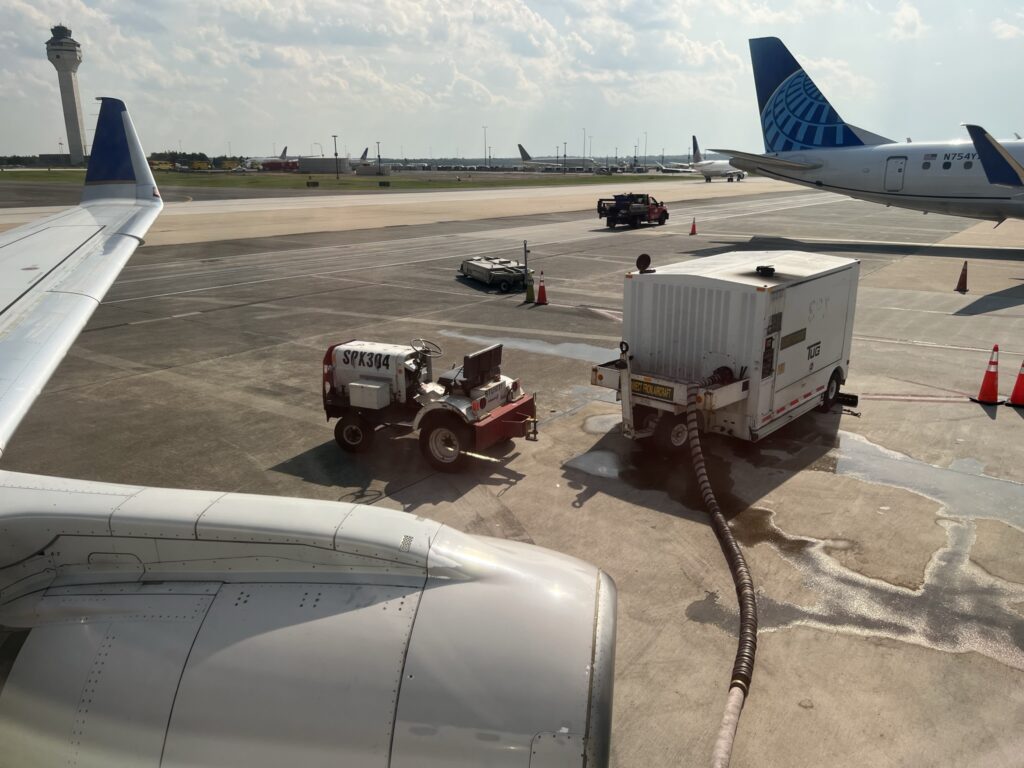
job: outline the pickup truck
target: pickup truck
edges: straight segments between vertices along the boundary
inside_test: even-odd
[[[599,218],[605,218],[607,227],[612,228],[619,224],[625,224],[632,228],[637,228],[642,223],[656,223],[663,226],[669,217],[666,207],[649,194],[627,193],[608,198],[599,199],[597,203],[597,211]]]

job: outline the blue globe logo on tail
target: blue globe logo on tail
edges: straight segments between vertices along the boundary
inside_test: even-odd
[[[761,115],[766,152],[780,152],[813,148],[859,146],[864,144],[843,121],[803,70],[799,69],[784,80],[767,101]]]

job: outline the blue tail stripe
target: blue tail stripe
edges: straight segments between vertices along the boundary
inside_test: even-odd
[[[995,142],[980,126],[969,124],[966,127],[977,151],[984,171],[990,183],[1006,186],[1017,187],[1024,186],[1024,179],[1019,171],[1013,167],[999,151]]]
[[[126,110],[124,103],[118,99],[103,97],[95,132],[85,181],[86,185],[97,183],[135,183],[136,179],[122,115]]]

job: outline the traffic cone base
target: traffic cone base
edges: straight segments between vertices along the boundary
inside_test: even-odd
[[[697,234],[697,229],[695,219],[695,217],[693,217],[689,234],[692,236]]]
[[[960,276],[956,287],[954,290],[964,295],[968,291],[967,284],[968,262],[964,261]]]
[[[1003,403],[998,394],[998,345],[994,345],[986,371],[977,397],[971,397],[971,401],[984,405],[999,405]]]
[[[1024,362],[1022,362],[1021,368],[1009,400],[1004,403],[1011,407],[1024,409]]]
[[[543,272],[541,272],[540,277],[539,285],[536,298],[535,305],[543,306],[548,304],[545,285],[544,282]]]

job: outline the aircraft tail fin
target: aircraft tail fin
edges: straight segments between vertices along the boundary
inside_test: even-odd
[[[522,144],[518,144],[518,148],[523,161],[532,161],[532,157],[530,155],[523,146]]]
[[[282,152],[279,157],[280,160],[285,160],[287,156],[287,149],[288,149],[287,145],[285,145]]]
[[[363,151],[360,157],[361,162],[362,161],[366,161],[368,157],[368,145]]]
[[[160,196],[151,170],[129,114],[123,101],[109,97],[100,97],[101,105],[93,141],[81,199],[83,203],[96,200],[125,199],[134,199],[145,201],[159,200]]]
[[[844,121],[782,42],[776,37],[752,38],[749,43],[766,152],[774,152],[856,146],[884,141],[864,141],[861,135],[876,136],[859,129],[855,130]]]
[[[692,162],[697,163],[702,162],[703,158],[700,150],[697,138],[694,134],[692,137]]]
[[[1024,168],[1006,149],[1003,145],[996,140],[981,126],[970,124],[964,125],[969,132],[988,180],[991,184],[1009,187],[1024,187]]]

